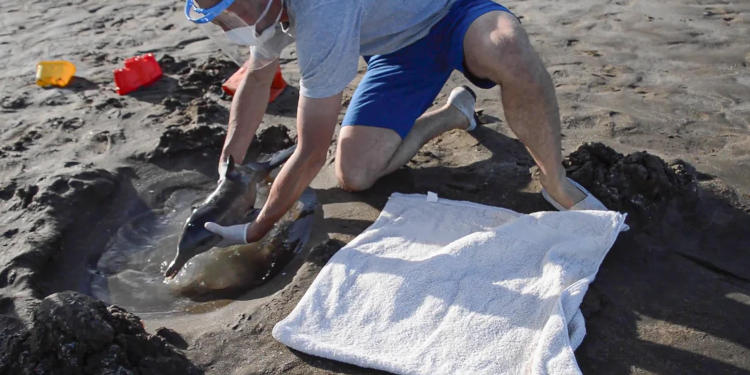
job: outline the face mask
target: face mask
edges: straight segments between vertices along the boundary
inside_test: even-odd
[[[276,28],[281,16],[282,12],[280,9],[279,13],[273,23],[269,26],[260,34],[257,33],[256,27],[257,21],[256,24],[231,29],[226,31],[225,34],[232,43],[249,46],[255,46],[262,45],[269,40],[275,35],[277,27]],[[261,19],[266,15],[269,10],[273,0],[270,0],[264,10],[258,18],[259,21]]]

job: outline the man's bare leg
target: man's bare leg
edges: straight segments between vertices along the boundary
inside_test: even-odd
[[[474,21],[467,32],[464,41],[465,62],[470,72],[479,77],[490,79],[500,85],[502,90],[502,101],[506,119],[511,129],[526,147],[541,170],[541,182],[550,196],[565,207],[570,207],[585,198],[585,195],[567,180],[561,162],[560,118],[553,83],[540,59],[530,44],[527,36],[516,19],[506,12],[497,11],[484,14]]]
[[[463,129],[469,127],[469,121],[465,115],[455,107],[448,103],[439,109],[426,113],[417,119],[414,126],[403,140],[394,130],[384,128],[364,126],[347,126],[342,128],[339,137],[336,160],[336,174],[342,188],[352,191],[365,190],[374,184],[377,179],[393,172],[408,162],[427,141],[449,130],[458,128]]]
[[[423,145],[433,138],[447,131],[454,129],[466,129],[469,125],[469,118],[450,103],[448,103],[439,109],[425,114],[416,120],[415,125],[401,143],[398,148],[389,161],[388,165],[384,169],[380,177],[391,173],[407,163],[418,151]],[[472,98],[471,111],[473,117],[473,100]]]

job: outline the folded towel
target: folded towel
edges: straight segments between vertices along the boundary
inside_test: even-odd
[[[329,260],[290,315],[273,327],[273,336],[287,346],[313,355],[400,374],[580,374],[573,351],[582,341],[585,329],[579,306],[601,263],[623,226],[625,215],[611,211],[539,212],[527,215],[505,209],[478,204],[394,193],[375,222]]]

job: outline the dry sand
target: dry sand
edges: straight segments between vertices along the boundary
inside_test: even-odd
[[[747,1],[540,1],[503,3],[518,14],[554,80],[561,110],[564,154],[574,152],[583,142],[600,142],[612,149],[592,145],[571,157],[568,171],[614,208],[629,211],[633,230],[622,235],[611,251],[582,304],[589,334],[576,354],[583,373],[748,373],[750,367],[750,10]],[[206,36],[183,18],[181,1],[152,1],[5,2],[1,18],[0,194],[2,246],[0,253],[0,373],[16,371],[55,351],[40,352],[26,329],[35,330],[33,313],[73,298],[66,294],[49,297],[41,308],[39,301],[51,294],[69,289],[90,295],[90,271],[115,231],[135,215],[161,209],[176,189],[210,190],[216,177],[216,162],[228,115],[228,103],[218,86],[235,68]],[[374,220],[391,192],[438,192],[441,196],[507,207],[524,213],[551,209],[540,197],[532,161],[505,123],[497,89],[478,92],[484,126],[474,133],[451,131],[431,141],[403,168],[363,193],[351,194],[336,188],[332,170],[333,141],[328,162],[314,183],[320,205],[308,249],[271,282],[233,298],[196,304],[194,313],[175,316],[142,315],[149,334],[166,325],[178,333],[159,332],[195,365],[208,374],[279,374],[376,373],[289,350],[269,336],[271,327],[292,309],[327,259]],[[283,54],[282,71],[290,86],[270,108],[261,128],[264,136],[256,148],[278,149],[285,141],[284,127],[293,139],[299,74],[293,49]],[[154,52],[166,75],[152,86],[123,97],[113,91],[112,72],[126,57]],[[66,59],[76,64],[77,74],[70,87],[42,89],[33,84],[36,61]],[[435,102],[443,104],[450,89],[465,81],[455,74]],[[137,333],[145,342],[156,337]],[[186,371],[177,366],[163,373]]]

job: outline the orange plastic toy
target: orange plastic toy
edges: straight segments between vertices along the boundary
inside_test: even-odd
[[[233,96],[242,80],[247,73],[247,68],[243,65],[228,79],[223,83],[222,87],[223,91],[229,95]],[[283,78],[279,67],[276,72],[273,80],[271,86],[269,99],[269,103],[274,101],[281,93],[286,88],[287,84]]]
[[[42,61],[37,64],[36,69],[36,84],[43,87],[55,85],[54,86],[64,87],[68,85],[73,77],[76,70],[75,66],[70,62],[62,60],[55,60],[53,61]]]
[[[133,57],[126,59],[124,63],[124,68],[114,70],[114,80],[117,87],[117,93],[121,95],[127,94],[143,86],[150,85],[159,79],[163,74],[161,69],[153,54],[150,53],[145,55]]]

